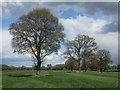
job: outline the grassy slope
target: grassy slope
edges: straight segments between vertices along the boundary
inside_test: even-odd
[[[66,73],[71,71],[44,71],[41,73],[47,74],[50,76],[36,77],[12,77],[7,75],[32,75],[36,72],[30,71],[3,71],[3,81],[2,85],[3,83],[3,88],[117,88],[118,86],[118,73],[116,72],[106,72],[102,73],[98,72],[90,72],[92,71],[86,72],[77,72],[73,71],[72,73]]]

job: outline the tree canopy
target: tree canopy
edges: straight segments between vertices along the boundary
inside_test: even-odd
[[[76,35],[78,36],[73,39],[75,40],[70,41],[66,41],[65,44],[66,48],[67,48],[65,52],[62,54],[66,55],[64,56],[68,58],[73,58],[73,59],[78,61],[79,68],[80,66],[80,62],[83,58],[84,57],[88,55],[89,57],[89,53],[90,53],[97,49],[97,45],[94,38],[90,37],[86,35]]]
[[[63,32],[64,28],[63,27],[59,22],[58,18],[51,13],[48,9],[43,8],[41,9],[35,9],[27,13],[26,15],[22,15],[19,19],[19,20],[14,23],[11,24],[9,30],[10,30],[10,34],[13,36],[12,41],[12,48],[15,50],[13,51],[21,54],[25,54],[27,53],[31,54],[34,59],[38,69],[37,69],[39,72],[41,65],[41,64],[44,60],[45,57],[50,54],[54,52],[57,52],[60,47],[60,43],[64,41],[65,34]]]
[[[102,49],[104,50],[98,50],[97,55],[98,53],[99,66],[101,71],[105,71],[106,67],[107,69],[108,64],[112,63],[111,62],[110,56],[110,52],[106,50]]]

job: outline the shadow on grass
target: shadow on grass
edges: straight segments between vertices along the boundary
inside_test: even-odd
[[[31,77],[33,75],[9,75],[7,76],[14,77]]]
[[[47,76],[54,76],[52,75],[44,75]]]
[[[68,73],[73,73],[71,72],[65,72]]]
[[[7,75],[10,77],[32,77],[33,75]],[[43,76],[53,76],[51,75],[40,75]],[[34,75],[34,76],[35,76],[36,75]]]

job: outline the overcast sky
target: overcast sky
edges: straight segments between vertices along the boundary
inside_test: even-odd
[[[16,21],[19,17],[20,16],[27,13],[32,10],[36,8],[48,8],[53,14],[59,18],[59,22],[64,26],[64,33],[66,34],[66,38],[64,39],[72,40],[76,35],[81,34],[88,35],[94,37],[100,49],[105,49],[110,51],[111,57],[113,62],[111,63],[114,64],[118,64],[118,3],[116,2],[79,2],[75,3],[71,2],[21,2],[14,3],[12,2],[5,3],[7,2],[3,3],[2,4],[2,13],[0,16],[1,18],[2,16],[2,24],[0,27],[1,28],[2,26],[2,30],[0,30],[0,33],[2,33],[2,38],[0,38],[0,46],[2,46],[2,51],[0,51],[0,58],[2,59],[2,63],[5,64],[7,64],[13,66],[23,66],[21,65],[28,66],[32,66],[32,59],[28,54],[26,55],[20,55],[13,53],[13,50],[10,45],[12,36],[9,34],[8,29],[10,24]],[[58,55],[55,55],[53,54],[46,57],[46,61],[42,64],[54,64],[52,65],[63,63],[65,62],[65,59],[60,55],[63,50],[64,47],[62,45],[62,47],[59,51]]]

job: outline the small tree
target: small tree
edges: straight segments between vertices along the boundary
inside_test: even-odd
[[[81,66],[82,70],[85,70],[85,73],[89,67],[89,64],[92,58],[93,54],[92,52],[85,52],[85,53],[82,59],[82,61],[81,63],[83,64],[81,65],[82,67]]]
[[[64,30],[62,25],[59,22],[57,17],[53,16],[48,9],[42,8],[44,9],[35,9],[29,12],[28,14],[21,16],[17,22],[11,24],[9,29],[11,34],[13,35],[12,42],[12,46],[15,52],[22,54],[28,53],[31,54],[35,61],[34,63],[36,67],[37,73],[35,74],[39,75],[41,68],[41,64],[45,59],[46,56],[54,52],[57,52],[60,48],[60,44],[63,40],[64,41],[65,34],[62,31]]]
[[[65,63],[65,68],[72,71],[74,69],[75,65],[75,60],[73,58],[69,58]]]
[[[41,67],[42,70],[46,70],[46,67],[44,66]]]
[[[112,62],[110,58],[110,52],[106,50],[98,50],[97,54],[98,54],[99,65],[100,71],[105,71],[108,66],[108,64],[110,64]]]
[[[98,65],[99,60],[98,62],[98,56],[96,52],[95,53],[91,53],[91,55],[89,57],[89,67],[91,70],[92,71],[97,71],[99,68],[99,63]]]
[[[52,65],[51,64],[47,64],[47,68],[48,70],[52,70]]]
[[[77,35],[77,37],[75,37],[75,39],[71,41],[66,41],[65,44],[66,48],[67,46],[67,50],[62,54],[65,55],[66,58],[71,58],[78,61],[79,71],[80,69],[80,63],[82,59],[83,59],[86,54],[86,53],[90,53],[96,50],[97,48],[97,46],[94,38],[90,37],[86,35]]]
[[[8,65],[2,64],[2,70],[10,70],[10,67]]]
[[[53,69],[54,70],[63,70],[65,68],[65,64],[58,64],[54,66]]]

